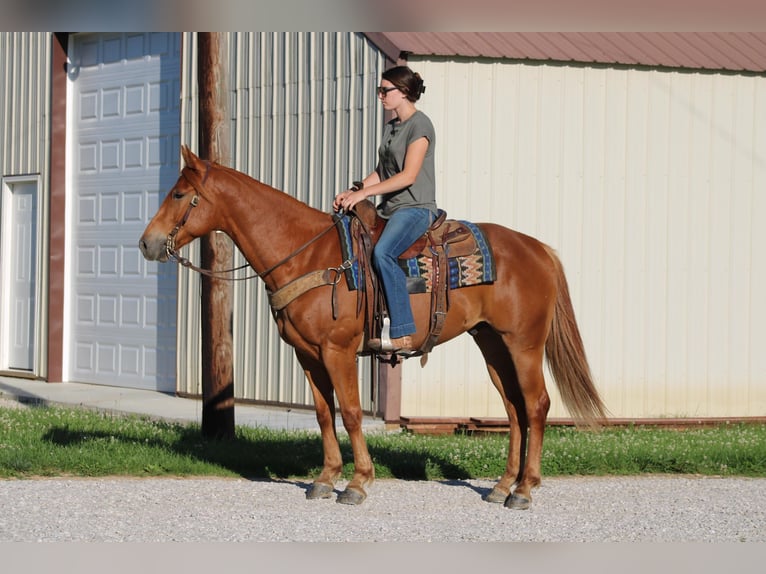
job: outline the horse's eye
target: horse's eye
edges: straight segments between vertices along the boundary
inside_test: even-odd
[[[182,193],[177,191],[174,191],[173,194],[173,199],[174,199],[178,200],[183,198],[185,194]]]

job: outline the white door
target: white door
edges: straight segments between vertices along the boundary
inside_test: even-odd
[[[70,245],[68,268],[69,303],[67,329],[71,335],[65,343],[67,379],[73,381],[173,392],[175,388],[176,340],[176,266],[145,262],[138,249],[138,239],[163,198],[177,178],[180,137],[180,35],[171,33],[116,33],[75,35],[70,55],[69,88],[70,116]]]
[[[2,325],[0,329],[2,345],[0,352],[3,369],[33,372],[35,356],[36,315],[37,247],[37,196],[38,186],[36,181],[6,182],[2,190],[3,218],[2,225],[3,231],[0,241],[2,245],[2,269],[3,299],[0,314]]]

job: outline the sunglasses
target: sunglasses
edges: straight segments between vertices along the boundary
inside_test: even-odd
[[[395,87],[390,87],[386,88],[381,86],[377,88],[377,94],[380,96],[384,97],[390,92],[399,88]]]

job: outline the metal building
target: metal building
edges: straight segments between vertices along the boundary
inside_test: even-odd
[[[670,417],[763,416],[766,412],[766,360],[759,351],[766,343],[766,307],[759,295],[766,283],[766,265],[758,255],[765,238],[759,222],[765,214],[766,146],[766,39],[763,34],[665,34],[229,33],[233,167],[328,211],[333,194],[372,169],[384,118],[373,91],[384,68],[401,57],[424,76],[428,89],[418,106],[432,117],[437,130],[438,202],[454,218],[501,223],[536,236],[558,250],[566,268],[578,318],[596,380],[614,417]],[[139,234],[178,175],[180,143],[196,144],[196,34],[141,33],[67,34],[1,32],[0,37],[0,190],[0,374],[135,387],[193,395],[199,393],[199,279],[187,270],[144,262],[135,247]],[[466,336],[434,350],[426,367],[407,361],[385,389],[397,402],[384,416],[485,417],[504,415],[474,343]],[[311,396],[291,350],[278,340],[260,282],[235,286],[235,397],[294,406],[311,406]],[[370,390],[371,364],[359,361],[365,408],[380,407]],[[566,417],[555,394],[551,416]]]
[[[397,42],[396,49],[410,51],[409,65],[421,72],[429,86],[420,106],[433,120],[442,143],[438,151],[438,202],[454,217],[505,224],[545,241],[558,251],[566,268],[575,307],[596,381],[613,416],[626,418],[763,416],[766,412],[766,360],[760,351],[766,344],[766,306],[759,294],[766,285],[766,260],[758,255],[766,237],[761,221],[766,212],[763,190],[766,183],[766,84],[763,34],[651,35],[645,43],[639,34],[422,34],[383,33],[380,43]],[[425,369],[406,363],[402,376],[401,415],[447,417],[505,416],[473,342],[464,337],[434,351]],[[554,400],[550,416],[567,417],[548,377]],[[532,56],[546,61],[515,60]]]

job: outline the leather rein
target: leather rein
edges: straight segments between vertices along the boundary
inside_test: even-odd
[[[183,216],[167,236],[165,249],[169,258],[182,266],[209,277],[230,281],[238,281],[259,278],[263,279],[275,270],[299,254],[338,225],[336,221],[311,239],[284,258],[264,271],[243,277],[233,277],[228,275],[252,266],[245,264],[234,268],[218,271],[199,267],[195,265],[188,259],[180,255],[175,248],[175,237],[188,220],[193,208],[199,204],[200,196],[204,196],[201,189],[208,177],[211,167],[211,161],[205,161],[206,169],[202,181],[199,185],[189,177],[183,169],[182,174],[195,190],[195,194],[192,198]],[[332,268],[325,271],[335,271],[339,279],[341,271],[348,268],[351,262],[345,262],[338,268]]]

